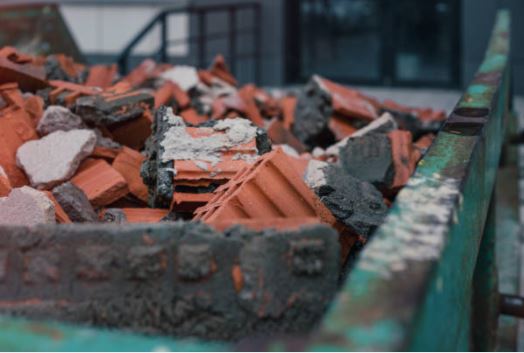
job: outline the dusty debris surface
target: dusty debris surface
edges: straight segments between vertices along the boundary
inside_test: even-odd
[[[85,66],[63,55],[32,57],[7,47],[0,50],[0,65],[6,74],[0,78],[0,270],[2,311],[36,317],[49,317],[154,332],[219,339],[238,339],[254,334],[277,332],[303,332],[313,328],[335,293],[340,272],[381,225],[394,199],[414,171],[445,118],[445,112],[407,106],[391,101],[380,101],[316,75],[299,92],[268,91],[252,84],[240,85],[228,69],[223,57],[217,56],[209,69],[161,64],[147,60],[125,76],[119,75],[114,65]],[[52,227],[49,223],[71,224]]]

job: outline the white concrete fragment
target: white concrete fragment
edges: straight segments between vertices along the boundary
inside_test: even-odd
[[[84,123],[81,118],[77,115],[73,113],[68,109],[64,107],[56,105],[50,105],[44,112],[42,117],[39,122],[37,127],[37,131],[41,136],[50,134],[55,131],[69,131],[75,129],[81,129],[86,127]]]
[[[191,136],[186,130],[186,126],[183,122],[182,118],[174,115],[171,109],[167,109],[167,114],[164,118],[171,126],[165,134],[161,144],[164,149],[161,157],[164,162],[180,160],[187,160],[208,162],[215,164],[221,161],[222,152],[236,146],[250,142],[256,137],[257,129],[249,120],[241,118],[219,120],[211,129],[218,131],[223,131],[223,134],[212,134],[208,136],[196,137]],[[249,160],[253,159],[253,153],[241,153],[235,158]],[[256,146],[250,151],[245,152],[257,151]]]
[[[41,189],[50,188],[72,177],[76,171],[81,161],[91,154],[96,144],[96,135],[93,131],[77,129],[65,132],[63,131],[56,131],[40,139],[27,142],[20,147],[17,152],[17,163],[26,173],[32,186]]]
[[[398,129],[398,125],[395,120],[393,116],[389,113],[385,112],[377,119],[373,121],[369,124],[353,133],[350,137],[360,137],[365,135],[371,132],[387,133],[393,130]]]
[[[56,223],[55,216],[55,210],[54,205],[50,199],[42,192],[27,186],[13,189],[7,197],[0,198],[0,225],[32,225],[46,223]]]
[[[313,157],[318,158],[322,156],[326,153],[326,151],[320,147],[319,148],[318,146],[313,149],[312,154]]]
[[[385,133],[398,129],[398,125],[393,117],[389,112],[384,112],[380,117],[364,127],[358,130],[349,136],[341,140],[335,144],[327,148],[325,152],[329,156],[338,156],[341,148],[346,145],[348,140],[354,138],[361,137],[372,132],[376,132]]]
[[[182,90],[187,91],[198,85],[200,81],[196,68],[191,66],[178,65],[173,68],[166,71],[161,74],[161,77],[165,79],[165,80],[169,80],[177,84]]]
[[[325,169],[328,165],[328,163],[323,161],[313,159],[309,161],[304,177],[304,180],[309,187],[313,189],[323,186],[327,183],[327,179],[325,175]]]
[[[278,145],[274,145],[272,149],[281,148],[284,153],[288,155],[296,158],[300,158],[300,156],[298,152],[291,146],[286,144],[282,144]]]

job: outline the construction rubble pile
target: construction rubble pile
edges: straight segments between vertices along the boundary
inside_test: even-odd
[[[240,85],[228,69],[222,56],[217,56],[208,69],[156,63],[148,59],[124,77],[119,74],[116,65],[83,65],[62,54],[36,58],[6,46],[0,52],[0,225],[32,225],[50,223],[149,223],[166,222],[205,223],[215,232],[227,235],[240,227],[262,233],[270,229],[295,231],[304,226],[326,224],[338,232],[342,264],[363,246],[385,217],[396,195],[413,173],[418,162],[431,144],[445,117],[444,111],[409,107],[390,101],[380,101],[316,75],[301,89],[290,92],[265,90],[252,84]],[[303,271],[314,272],[316,264],[312,263]]]

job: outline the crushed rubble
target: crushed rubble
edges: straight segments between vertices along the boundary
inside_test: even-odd
[[[293,327],[310,327],[308,314],[296,308],[294,301],[306,303],[312,316],[319,317],[335,291],[339,268],[360,250],[384,221],[389,208],[433,142],[446,115],[443,111],[406,106],[389,100],[381,101],[315,74],[299,91],[269,90],[237,81],[222,56],[218,55],[209,68],[156,63],[148,58],[124,77],[119,74],[116,65],[83,65],[62,54],[34,58],[7,46],[0,53],[0,224],[33,226],[57,222],[75,235],[97,238],[97,233],[84,234],[74,223],[90,223],[108,239],[121,233],[128,223],[130,234],[143,225],[159,224],[177,229],[177,255],[168,258],[178,263],[176,276],[182,287],[170,285],[142,290],[150,298],[161,287],[174,289],[178,300],[188,282],[217,294],[210,308],[179,301],[174,313],[189,305],[193,311],[211,319],[209,310],[216,310],[221,320],[208,331],[200,332],[182,316],[179,325],[148,318],[135,326],[121,297],[111,298],[113,304],[125,307],[117,318],[103,316],[85,301],[88,318],[107,325],[159,330],[222,339],[237,338],[258,328]],[[130,240],[122,234],[122,249],[136,240],[142,245],[131,247],[129,268],[104,260],[79,274],[104,279],[103,266],[111,267],[111,271],[134,271],[131,277],[118,274],[127,280],[168,274],[164,250],[158,250],[145,231]],[[85,251],[82,237],[67,238],[67,233],[56,238],[79,245],[80,259],[91,266],[90,254],[101,258],[118,250],[109,247],[101,255],[98,243]],[[229,307],[251,327],[238,328],[227,312]],[[311,298],[284,284],[289,281],[316,294]],[[56,310],[51,317],[63,318],[66,311]],[[160,229],[162,243],[172,234]],[[276,266],[291,256],[294,262]],[[271,277],[257,277],[265,270]],[[227,261],[233,268],[220,267]],[[71,306],[71,313],[82,309]],[[0,245],[5,234],[0,230]],[[143,304],[136,304],[138,314]]]

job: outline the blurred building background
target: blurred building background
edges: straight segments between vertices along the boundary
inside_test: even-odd
[[[277,86],[303,83],[313,72],[349,84],[459,89],[470,81],[482,58],[493,23],[496,8],[509,7],[515,19],[524,11],[524,0],[240,0],[90,0],[62,0],[53,2],[59,6],[65,22],[85,59],[90,62],[114,62],[121,58],[126,47],[149,23],[151,27],[137,43],[129,48],[129,55],[124,55],[130,67],[147,57],[179,63],[208,65],[216,53],[222,53],[240,80],[245,82],[255,80],[264,85]],[[524,93],[524,51],[524,22],[515,20],[512,24],[513,45],[512,54],[516,93]],[[44,41],[33,38],[49,30],[49,36],[59,37],[64,30],[47,28],[43,19],[38,30],[38,16],[48,16],[52,10],[47,9],[47,14],[36,15],[24,25],[32,28],[32,36],[18,42],[19,46],[32,47],[41,51],[50,50],[50,46],[38,47]],[[23,23],[19,17],[9,16],[20,34]],[[152,20],[167,7],[179,10],[162,17]],[[11,1],[10,5],[20,5],[21,1]],[[6,27],[6,11],[2,11],[4,23]],[[1,45],[9,40],[0,36]]]

